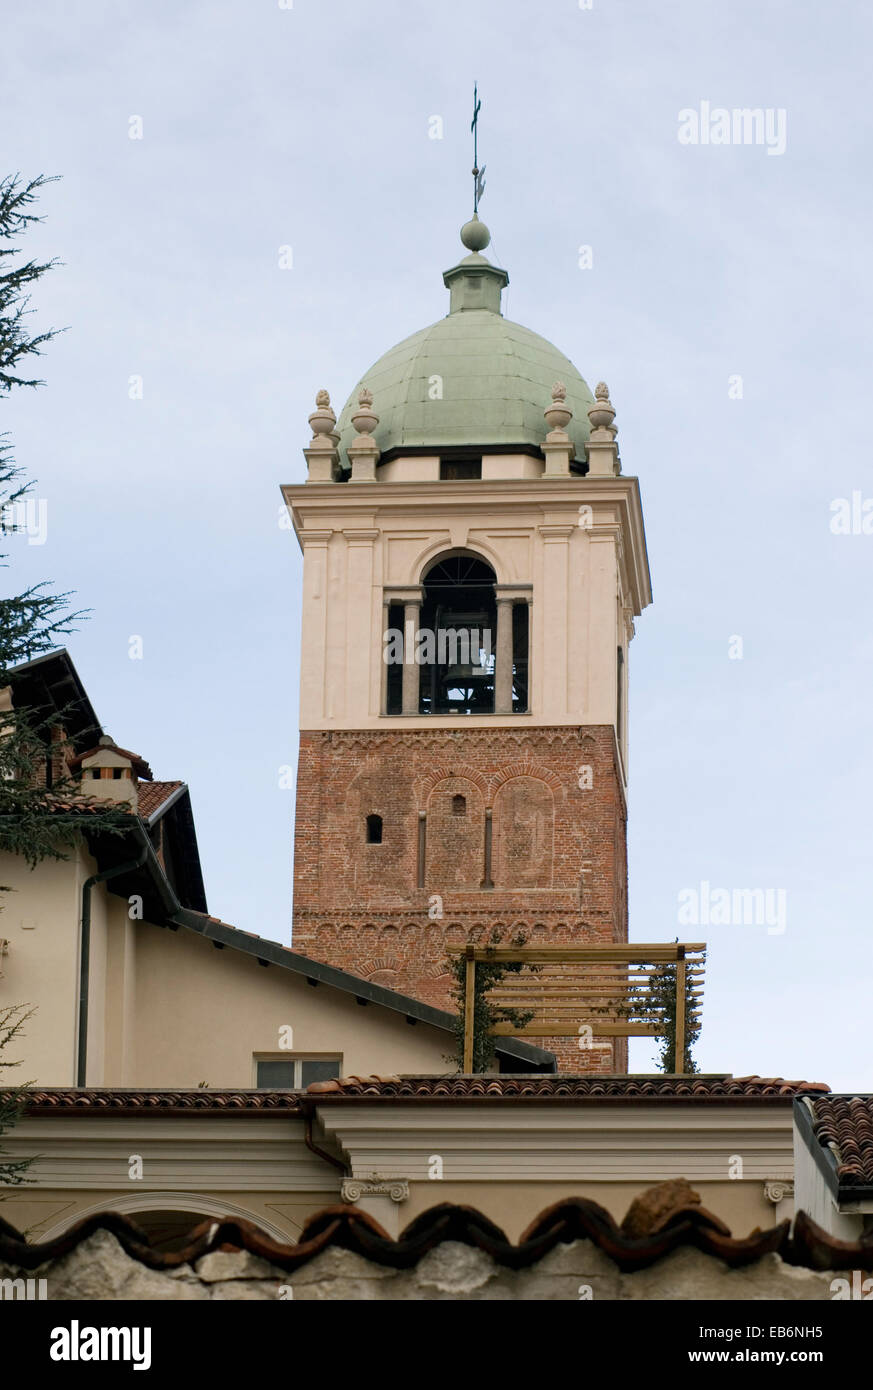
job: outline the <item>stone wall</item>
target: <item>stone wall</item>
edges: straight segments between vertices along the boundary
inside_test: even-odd
[[[424,1255],[413,1269],[399,1270],[375,1263],[347,1249],[329,1248],[291,1274],[246,1251],[213,1251],[170,1272],[152,1269],[125,1253],[114,1234],[99,1229],[66,1255],[35,1270],[24,1271],[0,1264],[0,1297],[10,1298],[15,1292],[4,1279],[45,1279],[45,1294],[49,1301],[101,1300],[308,1300],[419,1301],[740,1300],[826,1301],[834,1298],[833,1281],[841,1277],[852,1283],[852,1272],[814,1271],[784,1263],[777,1254],[769,1254],[746,1266],[733,1269],[717,1258],[685,1245],[645,1269],[626,1274],[589,1239],[558,1245],[535,1264],[516,1271],[499,1264],[486,1252],[456,1241],[445,1241]]]

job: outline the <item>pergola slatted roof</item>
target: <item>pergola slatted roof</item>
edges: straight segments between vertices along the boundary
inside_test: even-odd
[[[590,1036],[665,1036],[672,1017],[675,1021],[675,1058],[684,1065],[686,1034],[700,1026],[706,944],[677,942],[561,947],[507,948],[466,946],[462,953],[466,959],[465,1028],[464,1071],[472,1070],[476,964],[520,964],[531,969],[501,980],[487,992],[490,1005],[533,1015],[523,1026],[503,1021],[489,1030],[499,1036],[574,1037],[590,1031]],[[665,978],[671,989],[658,997],[651,988]]]

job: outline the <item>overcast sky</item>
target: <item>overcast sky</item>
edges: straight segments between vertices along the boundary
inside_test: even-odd
[[[655,600],[630,647],[630,915],[632,940],[708,940],[710,952],[699,1063],[704,1071],[787,1075],[871,1090],[872,534],[833,534],[834,503],[873,498],[869,442],[871,283],[871,15],[863,0],[592,0],[441,0],[218,0],[139,4],[45,1],[6,9],[3,26],[3,170],[55,174],[27,251],[65,262],[36,288],[37,326],[70,326],[43,359],[44,388],[4,404],[2,419],[49,509],[45,545],[15,544],[15,586],[49,577],[94,614],[67,645],[106,730],[149,760],[157,777],[189,782],[211,911],[239,927],[289,941],[293,792],[280,789],[280,768],[296,763],[300,564],[294,533],[279,528],[279,484],[302,480],[315,390],[329,387],[337,410],[365,369],[392,344],[447,312],[441,272],[459,257],[458,228],[470,213],[470,89],[478,77],[491,251],[512,277],[503,311],[560,346],[590,383],[609,381],[625,471],[640,476]],[[785,894],[784,927],[679,924],[679,895],[753,887]],[[770,144],[683,143],[694,110],[700,135],[721,108],[769,111]],[[631,1066],[649,1070],[651,1048],[635,1042]],[[129,659],[131,637],[142,637],[143,659]]]

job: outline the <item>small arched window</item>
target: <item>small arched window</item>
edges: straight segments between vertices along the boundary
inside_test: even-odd
[[[464,816],[466,813],[466,798],[462,795],[458,794],[453,796],[452,801],[452,814],[456,816]]]
[[[382,817],[374,814],[366,817],[366,842],[369,844],[382,844],[383,826]]]

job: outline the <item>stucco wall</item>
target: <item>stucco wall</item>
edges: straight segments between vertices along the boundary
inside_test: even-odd
[[[479,555],[495,569],[498,585],[532,584],[531,709],[525,725],[604,724],[614,721],[616,698],[615,651],[628,638],[625,617],[615,599],[638,610],[649,602],[648,575],[636,479],[624,478],[479,480],[473,491],[468,483],[435,482],[423,496],[421,483],[360,483],[354,486],[308,484],[283,490],[292,507],[304,557],[300,729],[379,727],[382,671],[383,590],[419,584],[425,567],[441,553],[461,549]],[[403,728],[451,726],[451,718],[408,716]],[[505,715],[465,717],[465,726],[482,727],[507,725]],[[580,522],[580,504],[588,504],[591,514]]]
[[[14,890],[1,896],[0,936],[9,939],[9,950],[2,963],[3,976],[0,980],[0,1007],[27,1004],[36,1011],[10,1052],[9,1060],[20,1057],[24,1062],[8,1080],[46,1085],[75,1085],[76,1045],[76,1009],[82,881],[93,871],[92,863],[81,851],[72,850],[66,861],[45,860],[32,872],[22,858],[5,853],[0,856],[0,882]],[[102,1019],[102,1003],[98,994],[98,1013]],[[98,942],[98,970],[102,958]],[[97,1031],[92,1034],[96,1047]]]
[[[447,1033],[422,1023],[409,1025],[403,1016],[375,1005],[359,1006],[354,997],[324,985],[313,987],[301,976],[273,965],[261,968],[255,958],[229,949],[218,950],[208,941],[182,929],[174,933],[142,922],[137,929],[136,1056],[134,1075],[124,1083],[147,1087],[193,1087],[206,1080],[211,1088],[250,1087],[255,1084],[254,1053],[280,1054],[280,1027],[291,1026],[293,1051],[342,1055],[342,1074],[392,1074],[398,1071],[443,1072],[451,1069],[444,1059],[452,1044]]]
[[[214,1088],[252,1087],[255,1083],[254,1053],[281,1054],[279,1027],[291,1026],[292,1051],[340,1055],[344,1073],[446,1072],[450,1035],[423,1023],[407,1024],[404,1016],[374,1005],[358,1006],[354,997],[322,984],[312,988],[301,976],[229,948],[221,950],[189,930],[172,931],[129,918],[127,901],[98,884],[91,893],[91,961],[86,1084],[92,1086],[196,1087],[203,1080]],[[16,891],[3,895],[0,934],[10,941],[0,977],[0,1005],[28,1004],[35,1010],[10,1055],[23,1060],[15,1075],[8,1078],[44,1087],[76,1085],[77,1007],[82,883],[97,867],[84,851],[73,850],[66,861],[43,861],[33,875],[18,856],[0,855],[0,881]]]

